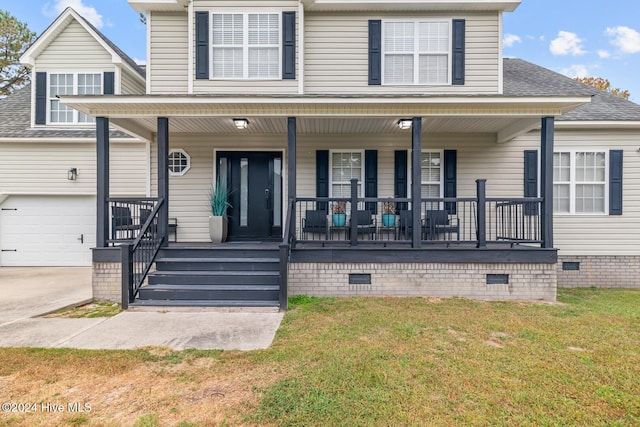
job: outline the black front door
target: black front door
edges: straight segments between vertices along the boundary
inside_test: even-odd
[[[229,198],[230,207],[228,211],[229,227],[229,240],[281,238],[282,184],[282,155],[278,152],[217,152],[217,169],[218,179],[227,182],[231,192]]]

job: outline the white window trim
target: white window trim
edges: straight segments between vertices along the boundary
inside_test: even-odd
[[[283,49],[282,42],[282,13],[273,10],[263,11],[240,11],[218,10],[212,10],[209,16],[210,20],[209,31],[209,79],[219,81],[277,81],[282,80],[282,54]],[[243,78],[215,78],[213,75],[213,56],[214,45],[213,22],[215,14],[239,14],[243,15]],[[278,20],[278,70],[277,77],[271,78],[253,77],[249,77],[249,20],[247,16],[251,14],[267,14],[276,15]]]
[[[570,207],[569,212],[554,212],[554,215],[563,216],[609,216],[608,205],[609,207],[609,188],[610,184],[609,179],[609,149],[586,148],[584,149],[575,149],[554,151],[554,154],[567,153],[570,155],[570,179],[568,183],[570,188],[569,195]],[[582,182],[578,183],[576,180],[576,166],[575,157],[577,152],[584,153],[604,153],[605,157],[605,178],[603,183],[604,187],[604,212],[576,212],[576,186],[579,184],[598,184],[598,182]],[[554,180],[552,185],[561,184],[567,184],[567,182],[557,182]]]
[[[73,95],[77,95],[78,89],[78,77],[80,74],[84,75],[95,74],[100,75],[101,92],[104,92],[104,70],[86,71],[81,72],[75,71],[64,71],[56,70],[47,72],[46,93],[47,97],[46,114],[46,124],[50,126],[63,126],[86,127],[91,127],[95,126],[95,121],[91,122],[78,122],[79,113],[77,110],[73,109],[73,121],[69,122],[51,122],[51,101],[55,99],[50,96],[51,78],[52,75],[71,74],[73,75]]]
[[[187,162],[186,166],[184,170],[180,172],[175,172],[168,168],[169,176],[182,176],[186,174],[189,170],[191,166],[191,157],[185,150],[177,148],[178,149],[171,149],[169,152],[167,162],[172,153],[179,153],[183,154],[186,158]]]
[[[444,18],[440,19],[383,19],[381,30],[381,53],[382,57],[381,68],[381,78],[383,86],[448,86],[452,85],[452,56],[453,18]],[[385,35],[387,23],[410,23],[417,24],[421,22],[436,23],[449,23],[448,47],[448,51],[440,53],[432,52],[435,54],[446,54],[448,61],[448,70],[447,83],[431,83],[419,84],[419,59],[420,55],[419,46],[419,25],[414,25],[414,49],[413,53],[414,79],[414,83],[405,83],[401,84],[391,83],[386,83],[385,68],[386,57],[387,53],[385,49]]]
[[[333,197],[333,187],[334,183],[333,176],[333,153],[360,153],[362,162],[361,172],[361,176],[359,180],[360,188],[360,193],[357,197],[364,198],[365,185],[364,181],[365,175],[365,150],[357,149],[339,149],[334,150],[329,150],[329,197]],[[340,183],[341,185],[345,181],[337,181],[336,184]]]

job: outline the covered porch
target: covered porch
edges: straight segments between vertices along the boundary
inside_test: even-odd
[[[88,97],[69,97],[63,101],[80,111],[97,116],[98,178],[98,248],[121,245],[123,265],[133,265],[132,282],[146,274],[161,247],[168,245],[169,218],[177,217],[179,234],[189,221],[187,215],[179,215],[174,200],[185,195],[170,193],[170,183],[177,178],[169,176],[167,160],[173,140],[211,139],[210,175],[194,185],[210,187],[220,175],[219,152],[280,152],[280,214],[272,214],[271,238],[281,240],[281,278],[286,292],[317,294],[350,294],[362,292],[396,294],[392,290],[351,283],[377,280],[367,271],[393,265],[398,277],[408,264],[421,266],[425,282],[429,282],[430,266],[444,263],[481,271],[483,284],[507,281],[504,298],[512,294],[504,265],[543,266],[552,296],[548,290],[529,296],[533,298],[554,299],[556,285],[551,273],[557,259],[553,244],[553,118],[589,100],[582,97],[509,98],[484,96],[460,98],[406,97],[257,97],[237,98],[192,96],[184,97],[134,97],[112,96],[92,100]],[[152,187],[156,194],[136,201],[109,198],[108,125],[115,125],[152,142],[157,176]],[[542,129],[535,147],[523,146],[536,152],[532,176],[526,177],[521,159],[516,173],[482,175],[474,169],[490,171],[492,166],[465,152],[478,134],[496,155],[511,144],[511,140],[537,128]],[[321,159],[339,146],[362,151],[361,161],[374,156],[379,166],[373,170],[362,164],[361,179],[352,179],[336,194],[337,186],[317,172],[328,164]],[[350,287],[318,292],[311,288],[294,284],[317,279],[297,268],[311,263],[316,274],[330,266],[352,264],[345,276]],[[423,152],[439,148],[442,175],[439,194],[426,192]],[[130,208],[132,235],[114,234],[115,206]],[[235,130],[232,119],[242,117],[250,121],[246,131]],[[414,283],[414,291],[397,294],[428,294],[433,292]],[[452,177],[444,165],[453,158],[458,160]],[[408,116],[411,128],[400,129],[398,121]],[[143,281],[130,287],[130,297],[134,299]],[[481,290],[448,294],[481,296]],[[138,262],[136,253],[148,245],[147,254]],[[334,220],[334,214],[344,213],[344,220]],[[510,188],[505,194],[499,194],[500,187]]]

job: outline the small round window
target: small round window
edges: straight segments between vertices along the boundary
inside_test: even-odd
[[[190,167],[190,157],[184,150],[180,149],[175,149],[170,151],[168,158],[168,164],[169,174],[173,176],[182,176],[187,172]]]

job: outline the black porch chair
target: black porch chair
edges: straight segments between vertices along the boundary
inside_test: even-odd
[[[368,235],[370,240],[374,240],[376,235],[377,229],[377,221],[375,216],[373,216],[371,211],[367,210],[357,210],[355,213],[355,217],[357,232],[358,235]],[[349,224],[348,230],[350,234],[351,229]]]
[[[459,240],[459,218],[453,218],[453,224],[446,210],[427,210],[425,216],[423,228],[423,238],[427,240],[438,240],[438,236],[443,233],[446,237],[445,240],[453,240],[453,234],[457,235],[455,240]]]
[[[114,206],[112,209],[112,240],[133,240],[135,237],[135,231],[140,229],[140,224],[136,224],[134,223],[130,208],[125,206]]]
[[[303,240],[306,240],[307,233],[318,234],[324,234],[324,238],[326,239],[328,235],[328,226],[327,215],[326,211],[322,210],[307,210],[305,214],[305,218],[302,219],[302,224]]]

